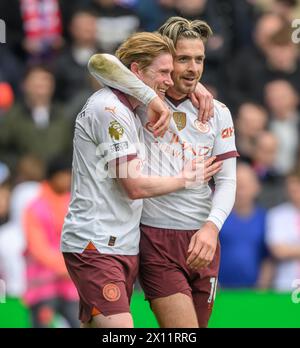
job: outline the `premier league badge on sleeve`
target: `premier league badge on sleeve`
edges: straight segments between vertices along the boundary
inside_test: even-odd
[[[108,132],[109,130],[109,134],[113,140],[115,140],[119,141],[122,137],[124,133],[124,129],[120,124],[120,123],[114,120],[115,121],[111,121],[109,127]]]

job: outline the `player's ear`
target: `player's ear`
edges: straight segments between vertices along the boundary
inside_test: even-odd
[[[141,71],[139,67],[139,64],[136,62],[132,62],[130,68],[130,69],[137,77],[141,78]]]

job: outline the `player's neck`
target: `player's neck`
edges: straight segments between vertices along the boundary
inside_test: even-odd
[[[187,98],[187,94],[184,94],[180,92],[173,88],[169,88],[167,91],[167,95],[173,99],[178,101],[183,99]]]
[[[131,96],[127,95],[127,98],[132,107],[133,111],[134,110],[139,106],[141,105],[141,102],[139,101],[135,98]]]

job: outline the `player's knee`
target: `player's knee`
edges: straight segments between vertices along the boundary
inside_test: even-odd
[[[93,318],[91,322],[91,327],[96,328],[133,328],[133,322],[132,317],[130,313],[121,313],[113,315],[105,316],[101,314],[100,314],[94,317]]]

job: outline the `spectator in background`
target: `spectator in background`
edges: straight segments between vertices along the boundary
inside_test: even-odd
[[[276,157],[278,149],[278,139],[271,132],[266,131],[262,132],[256,137],[255,142],[254,151],[252,159],[252,164],[253,168],[257,175],[261,183],[266,182],[274,177],[278,175],[274,169],[274,164]]]
[[[3,227],[7,223],[8,219],[9,209],[10,191],[10,187],[8,183],[4,181],[5,176],[2,174],[6,174],[2,171],[5,171],[4,166],[1,162],[0,165],[0,279],[6,281],[6,270],[4,262],[5,260],[4,253],[6,246],[3,241]],[[7,287],[7,283],[6,286],[6,290],[8,293]]]
[[[116,4],[119,4],[125,7],[134,8],[140,0],[115,0]]]
[[[4,225],[8,220],[9,212],[9,203],[11,191],[10,190],[10,186],[8,182],[4,181],[5,182],[0,182],[0,226]]]
[[[92,4],[91,8],[97,15],[97,34],[98,44],[103,51],[107,53],[114,53],[117,47],[133,33],[136,32],[140,25],[138,16],[133,9],[126,7],[117,4],[115,0],[92,0]]]
[[[72,17],[69,28],[71,39],[71,44],[65,48],[55,63],[56,87],[57,92],[56,93],[60,100],[65,101],[65,102],[70,100],[81,90],[89,88],[89,76],[87,68],[87,64],[90,57],[99,50],[97,46],[97,31],[96,18],[95,14],[86,10],[78,10]]]
[[[3,261],[4,261],[3,254],[3,250],[5,250],[6,246],[3,242],[3,227],[7,223],[9,215],[10,188],[9,182],[9,169],[5,164],[0,162],[0,279],[6,280],[6,270]],[[7,283],[6,286],[7,289]]]
[[[299,104],[299,96],[291,84],[284,80],[277,80],[267,84],[265,88],[265,98],[266,104],[270,112],[271,118],[269,128],[278,140],[278,150],[276,159],[274,165],[275,170],[281,175],[287,175],[295,166],[297,158],[297,154],[299,143],[300,121],[300,115],[297,108]]]
[[[154,31],[158,29],[167,19],[175,15],[174,2],[176,0],[154,0],[150,2],[149,0],[139,0],[137,5],[137,9],[138,15],[140,19],[140,26],[142,30],[149,31]]]
[[[91,95],[101,88],[101,86],[99,86],[99,82],[93,77],[89,74],[88,78],[87,85],[86,87],[82,89],[78,89],[77,92],[69,102],[67,103],[66,108],[66,114],[69,120],[71,121],[72,125],[75,125],[75,121],[78,114],[82,109],[83,106]]]
[[[1,45],[0,66],[0,81],[2,81],[8,83],[13,90],[14,94],[19,94],[19,87],[20,77],[22,74],[23,70],[23,66],[21,63],[8,48],[7,45]],[[0,93],[0,104],[2,104],[2,93]]]
[[[297,0],[274,0],[272,4],[272,11],[275,13],[279,15],[289,22],[292,22],[295,17],[295,12],[298,5],[299,7],[299,1]]]
[[[278,149],[278,140],[276,136],[272,133],[268,131],[263,131],[256,137],[255,142],[254,151],[252,159],[252,166],[254,170],[257,175],[262,186],[260,194],[258,198],[258,202],[265,208],[270,208],[277,204],[281,203],[284,199],[284,189],[282,185],[283,179],[275,169],[275,161],[277,157]]]
[[[300,278],[300,168],[298,167],[289,174],[286,181],[288,198],[288,201],[270,210],[267,216],[267,231],[266,240],[271,253],[277,262],[273,284],[273,289],[280,291],[286,291],[291,292],[293,289],[293,281]]]
[[[254,155],[255,147],[255,141],[257,137],[266,127],[268,119],[267,111],[260,105],[253,103],[248,102],[241,105],[238,111],[237,118],[235,122],[236,126],[236,142],[239,153],[242,160],[251,163],[251,160]]]
[[[48,69],[43,66],[37,66],[29,68],[23,80],[23,92],[24,96],[23,100],[18,101],[5,116],[2,121],[0,129],[0,156],[13,168],[20,157],[28,152],[36,155],[46,161],[53,156],[62,153],[68,153],[71,148],[71,134],[70,123],[65,116],[63,108],[58,104],[54,103],[52,99],[55,85],[54,76]]]
[[[243,163],[239,163],[237,167],[237,188],[235,205],[231,213],[224,224],[220,234],[220,240],[222,248],[219,281],[221,286],[227,288],[267,288],[269,284],[270,264],[267,258],[268,255],[264,241],[265,235],[265,223],[266,211],[255,203],[260,190],[260,185],[256,175],[252,168],[247,164]]]
[[[1,117],[10,109],[13,104],[14,98],[14,94],[12,89],[10,85],[6,82],[0,82],[0,117]],[[3,120],[1,121],[0,119],[0,125],[1,127],[1,122],[3,122]]]
[[[253,43],[252,33],[254,28],[256,19],[259,11],[257,7],[256,1],[248,0],[218,0],[217,2],[219,10],[229,32],[231,47],[231,54],[235,55],[242,49],[249,46]]]
[[[5,163],[1,162],[0,163],[0,185],[1,185],[7,181],[10,177],[10,171],[8,167]]]
[[[52,60],[57,50],[61,48],[63,44],[62,33],[62,18],[59,0],[1,0],[0,5],[0,11],[1,17],[7,22],[7,42],[17,56],[35,63],[41,63],[47,61]]]
[[[229,49],[230,45],[229,40],[228,31],[222,18],[215,0],[174,0],[174,5],[177,15],[181,16],[190,20],[199,19],[206,21],[209,24],[213,31],[213,35],[208,40],[206,44],[205,61],[205,70],[202,79],[204,84],[212,91],[215,96],[219,98],[223,87],[221,83],[223,79],[218,77],[223,74],[224,62],[227,58],[230,52]]]
[[[284,26],[285,23],[283,19],[275,14],[270,13],[264,14],[257,20],[253,33],[254,43],[254,47],[250,46],[241,50],[233,60],[228,64],[226,81],[227,79],[230,84],[230,88],[227,88],[226,95],[230,105],[232,105],[236,109],[242,104],[250,100],[259,104],[263,104],[263,88],[265,83],[266,55],[270,45],[270,37]]]
[[[24,215],[24,226],[26,235],[27,247],[26,251],[27,271],[27,278],[28,286],[24,298],[25,302],[30,308],[34,327],[49,327],[54,317],[56,312],[60,313],[67,321],[71,327],[79,327],[79,322],[77,319],[77,308],[78,306],[76,289],[68,275],[60,249],[60,239],[64,218],[67,212],[70,196],[71,172],[70,163],[63,158],[55,158],[49,163],[46,176],[46,180],[42,184],[38,197],[31,202]]]
[[[22,158],[18,164],[16,170],[14,177],[14,181],[17,185],[13,189],[11,194],[9,212],[9,221],[0,228],[0,263],[2,267],[3,275],[6,285],[8,295],[20,298],[23,296],[26,289],[26,282],[25,267],[24,252],[26,247],[24,235],[25,236],[22,219],[24,212],[32,200],[37,197],[40,187],[40,182],[44,176],[44,170],[43,163],[33,156],[27,155]]]
[[[268,48],[265,53],[266,59],[266,66],[264,67],[264,71],[265,79],[262,81],[266,83],[275,79],[283,79],[289,81],[299,93],[300,89],[300,63],[298,46],[291,40],[293,30],[290,23],[288,23],[270,37],[268,44]]]

